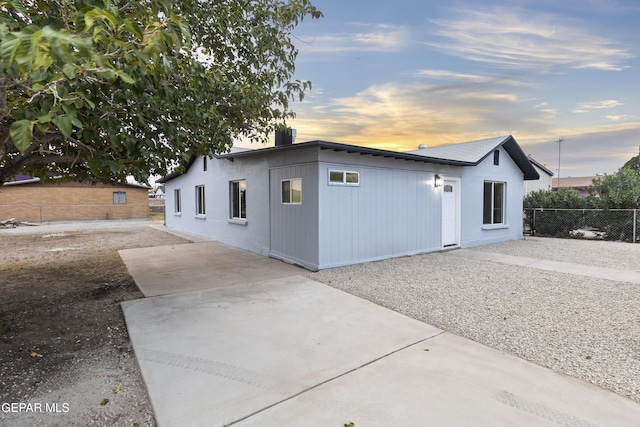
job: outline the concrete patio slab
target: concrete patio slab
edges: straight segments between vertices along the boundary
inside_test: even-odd
[[[346,374],[399,350],[436,336],[443,331],[301,276],[177,295],[158,297],[122,303],[128,328],[159,426],[210,426],[229,425],[279,403],[320,384]]]
[[[357,426],[550,426],[640,426],[640,405],[592,385],[497,351],[449,333],[444,333],[418,344],[401,350],[349,374],[326,383],[248,418],[236,425],[244,427],[298,425],[313,426],[341,426],[351,421]]]
[[[195,243],[145,248],[126,249],[118,251],[139,288],[146,297],[209,289],[293,276],[307,273],[304,269],[280,261],[214,241],[204,241]]]

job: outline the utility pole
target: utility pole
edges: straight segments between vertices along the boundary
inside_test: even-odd
[[[557,142],[558,146],[558,175],[557,180],[558,178],[557,184],[558,189],[560,187],[560,183],[561,159],[561,144],[565,141],[564,137],[560,137]]]

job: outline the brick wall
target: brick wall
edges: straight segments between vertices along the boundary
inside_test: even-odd
[[[142,188],[125,186],[85,185],[75,183],[59,184],[47,184],[34,183],[6,186],[0,186],[0,220],[14,218],[18,221],[28,221],[32,222],[66,220],[114,219],[143,218],[148,217],[148,189]],[[113,192],[126,192],[126,203],[120,204],[114,204]]]

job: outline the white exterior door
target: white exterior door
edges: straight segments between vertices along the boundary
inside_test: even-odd
[[[458,193],[459,189],[458,182],[456,181],[445,180],[442,189],[442,246],[445,247],[454,246],[459,244],[458,209]]]

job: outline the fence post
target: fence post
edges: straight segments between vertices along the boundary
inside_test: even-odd
[[[532,236],[536,235],[535,234],[536,216],[536,208],[532,209],[532,220],[530,234]]]

